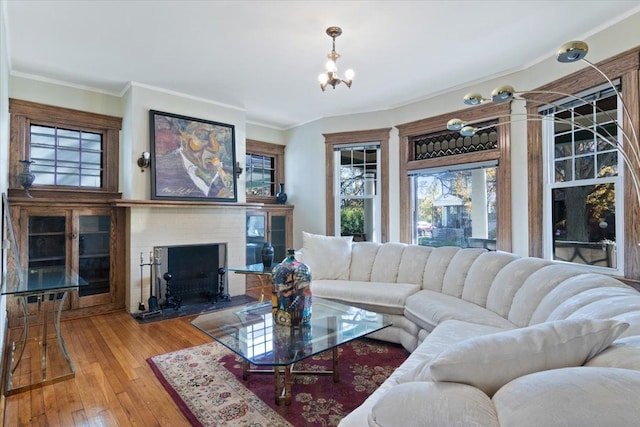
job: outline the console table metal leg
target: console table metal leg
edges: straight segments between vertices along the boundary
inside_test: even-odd
[[[12,375],[17,367],[19,361],[21,360],[25,350],[26,344],[29,338],[29,328],[27,306],[27,298],[23,296],[19,298],[22,307],[23,319],[23,328],[20,339],[18,342],[22,344],[20,351],[15,359],[15,340],[12,346],[12,360],[13,366],[11,372]],[[8,377],[8,383],[11,379],[11,376]]]
[[[38,318],[42,319],[41,334],[41,340],[40,344],[42,349],[41,366],[42,380],[46,380],[47,376],[47,369],[48,335],[48,316],[45,297],[46,299],[49,295],[43,294],[37,296],[38,302],[38,309],[37,307],[38,314]],[[51,312],[53,316],[55,312],[55,298],[54,298]]]
[[[66,348],[66,345],[63,339],[61,332],[60,323],[62,312],[63,307],[67,297],[68,292],[64,292],[61,299],[59,300],[57,312],[55,319],[54,325],[56,333],[57,341],[60,349],[63,355],[68,362],[72,372],[76,371]],[[55,309],[55,303],[54,306]]]
[[[333,357],[333,380],[335,383],[339,382],[338,360],[338,347],[334,347],[332,351]]]
[[[73,377],[76,373],[62,336],[60,322],[63,308],[67,295],[67,290],[50,292],[26,292],[21,295],[17,295],[22,305],[23,327],[19,340],[12,343],[6,386],[6,394],[10,395]],[[40,370],[38,374],[39,380],[30,370],[30,365],[23,366],[20,371],[16,372],[23,359],[28,345],[31,359],[40,356]],[[28,297],[36,298],[36,319],[42,324],[30,322],[28,310]],[[49,347],[49,325],[50,320],[55,330],[55,336],[62,358],[56,357],[55,346]],[[30,330],[33,326],[39,330],[39,336],[30,339]],[[64,360],[67,362],[60,365],[60,360]],[[46,306],[50,303],[50,308]]]

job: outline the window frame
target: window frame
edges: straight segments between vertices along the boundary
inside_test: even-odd
[[[553,106],[542,106],[538,108],[540,114],[544,117],[542,121],[543,151],[543,160],[542,164],[544,176],[543,187],[543,230],[547,231],[542,235],[543,243],[543,255],[545,259],[568,263],[606,274],[623,274],[624,268],[624,258],[617,248],[618,246],[624,249],[624,223],[625,219],[624,210],[624,190],[625,186],[622,178],[626,166],[619,152],[606,144],[603,151],[616,153],[616,167],[619,172],[615,175],[597,176],[596,172],[597,156],[600,151],[595,141],[594,151],[586,154],[580,154],[573,151],[562,159],[569,159],[573,162],[576,158],[587,157],[594,157],[594,176],[588,178],[576,177],[576,168],[572,167],[572,178],[561,181],[555,179],[555,166],[554,162],[558,160],[554,151],[556,139],[555,127],[556,123],[554,117],[559,107]],[[611,267],[561,260],[556,258],[554,237],[550,234],[553,229],[553,194],[555,190],[587,186],[608,185],[609,183],[615,187],[615,206],[616,262],[615,267]],[[593,95],[603,91],[603,86],[607,89],[611,86],[607,84],[592,88],[583,93],[576,94],[582,98],[591,99]],[[615,94],[610,94],[598,99],[604,99],[614,96],[617,102],[616,111],[616,120],[621,121],[622,117],[622,109],[620,101]],[[568,103],[576,103],[573,98],[565,98],[557,101],[557,106],[562,107]],[[571,130],[565,133],[573,133],[590,132],[572,126]],[[617,140],[621,140],[620,132],[616,130]],[[597,136],[590,134],[590,138],[597,141]],[[544,110],[552,110],[547,117]],[[599,127],[603,125],[599,122],[593,126]],[[594,110],[593,104],[588,104]]]
[[[529,255],[542,258],[544,254],[543,239],[543,202],[544,198],[543,179],[543,147],[542,122],[530,119],[527,123],[528,173]],[[640,106],[639,100],[640,72],[640,46],[595,64],[611,80],[621,79],[621,93],[636,129],[640,128]],[[578,94],[607,83],[605,77],[592,67],[586,67],[538,88],[523,97],[528,100],[526,106],[527,114],[537,115],[540,106],[565,98],[556,93]],[[637,261],[640,257],[640,205],[632,185],[628,185],[632,179],[627,167],[624,167],[623,183],[625,213],[624,224],[625,235],[623,251],[624,277],[638,279],[640,275],[640,265]],[[631,134],[633,129],[626,118],[622,124],[625,133]]]
[[[377,141],[372,143],[344,144],[339,144],[334,147],[334,165],[335,169],[334,174],[336,180],[334,188],[340,188],[341,180],[341,170],[343,166],[341,162],[341,156],[343,151],[353,151],[361,148],[367,151],[376,151],[376,173],[374,194],[370,195],[346,196],[343,194],[335,194],[335,198],[334,227],[333,234],[338,234],[342,228],[342,222],[339,227],[337,219],[341,214],[341,206],[343,200],[363,200],[372,200],[375,205],[374,231],[373,236],[366,233],[366,226],[363,234],[368,241],[379,242],[381,237],[380,233],[381,211],[381,179],[377,178],[382,176],[380,159],[381,153],[381,149],[380,145]],[[367,164],[366,159],[363,164]]]
[[[258,155],[272,158],[274,162],[275,182],[274,194],[270,196],[263,196],[251,195],[247,193],[245,184],[246,202],[257,203],[277,204],[276,196],[279,183],[286,183],[285,178],[285,146],[251,139],[246,140],[245,160],[247,155]],[[247,166],[245,163],[245,170]]]
[[[325,230],[326,235],[335,235],[336,213],[335,181],[335,163],[334,152],[337,145],[353,144],[354,145],[372,142],[378,142],[380,146],[380,168],[381,174],[379,182],[380,198],[380,243],[389,242],[389,134],[392,128],[382,128],[378,129],[323,134],[325,141],[325,159],[326,165],[325,176],[325,210],[326,219]]]
[[[450,166],[478,163],[494,160],[498,161],[496,202],[498,227],[496,239],[496,249],[509,252],[512,250],[511,178],[511,130],[509,124],[510,103],[489,103],[420,120],[399,125],[400,153],[399,189],[400,195],[400,241],[406,243],[412,243],[413,235],[412,179],[409,172],[413,171]],[[465,121],[488,120],[497,119],[498,145],[496,149],[421,160],[414,160],[413,148],[410,142],[411,137],[420,135],[445,131],[447,122],[454,117],[459,118]]]
[[[56,186],[35,184],[29,191],[34,196],[47,197],[62,193],[84,196],[96,195],[108,198],[119,197],[118,189],[119,183],[119,134],[122,126],[122,119],[118,117],[99,114],[15,99],[9,99],[10,124],[9,183],[11,190],[21,191],[18,176],[21,171],[18,166],[20,160],[30,160],[30,131],[31,125],[40,125],[101,134],[103,147],[102,160],[103,168],[100,188],[94,187]]]

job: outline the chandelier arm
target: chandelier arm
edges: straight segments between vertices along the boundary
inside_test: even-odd
[[[570,120],[558,118],[551,118],[537,114],[517,113],[508,115],[498,116],[494,118],[520,116],[525,118],[517,120],[510,120],[480,127],[473,129],[475,133],[495,127],[525,121],[541,121],[550,120],[561,123],[570,124],[577,127],[579,129],[589,131],[596,137],[617,150],[621,155],[625,164],[629,170],[631,176],[638,201],[640,201],[640,177],[637,172],[640,171],[640,160],[638,160],[637,152],[633,151],[634,157],[630,157],[624,148],[608,139],[606,136],[613,137],[608,130],[606,135],[601,134],[593,129]],[[629,137],[623,133],[623,136],[628,139]],[[635,158],[636,163],[632,162]]]

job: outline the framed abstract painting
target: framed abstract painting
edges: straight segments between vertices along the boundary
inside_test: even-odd
[[[237,184],[234,125],[226,124],[163,112],[150,110],[151,167],[151,198],[155,200],[177,200],[237,202]]]

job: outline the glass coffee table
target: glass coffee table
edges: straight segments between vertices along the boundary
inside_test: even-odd
[[[291,400],[292,375],[317,374],[333,375],[333,382],[339,382],[338,367],[338,346],[392,325],[381,314],[315,297],[314,296],[310,325],[294,328],[276,324],[273,320],[271,302],[258,303],[214,312],[198,316],[190,323],[241,357],[243,361],[243,378],[248,379],[250,373],[268,373],[274,375],[275,400],[277,404],[289,405]],[[330,349],[333,354],[333,369],[325,371],[301,371],[293,369],[296,363]]]

